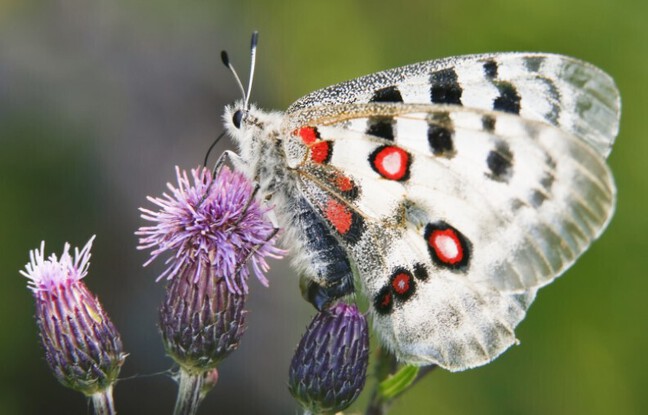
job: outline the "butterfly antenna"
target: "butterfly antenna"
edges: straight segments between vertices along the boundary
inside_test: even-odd
[[[258,35],[259,37],[258,31],[253,31],[251,39],[251,55],[250,72],[247,93],[245,96],[245,102],[244,104],[246,109],[249,109],[249,101],[255,68],[256,56],[256,52],[258,41]]]
[[[247,105],[248,98],[247,97],[241,81],[238,75],[230,61],[227,53],[224,49],[221,53],[221,58],[223,63],[232,73],[235,78],[236,81],[244,99]]]

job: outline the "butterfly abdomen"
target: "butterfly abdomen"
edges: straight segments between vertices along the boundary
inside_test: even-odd
[[[319,309],[331,301],[349,294],[353,293],[353,275],[351,265],[346,252],[311,205],[305,199],[301,198],[294,203],[293,214],[289,221],[299,238],[302,249],[295,252],[295,261],[299,263],[303,258],[308,265],[303,271],[311,281],[306,294],[307,300]]]

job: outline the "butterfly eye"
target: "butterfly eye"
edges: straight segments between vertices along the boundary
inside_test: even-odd
[[[236,128],[238,129],[240,128],[243,115],[242,111],[241,110],[237,110],[233,115],[232,120],[233,123]]]

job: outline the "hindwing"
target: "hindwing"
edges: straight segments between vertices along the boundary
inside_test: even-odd
[[[375,316],[374,321],[384,342],[404,361],[420,364],[436,363],[450,370],[461,370],[489,362],[516,341],[513,329],[521,321],[538,288],[552,281],[574,262],[604,228],[613,212],[615,194],[613,180],[602,154],[577,137],[550,124],[500,112],[473,109],[453,105],[372,103],[330,106],[303,110],[319,116],[291,131],[291,139],[303,147],[289,162],[299,178],[299,189],[349,255]],[[298,111],[294,119],[304,119]]]

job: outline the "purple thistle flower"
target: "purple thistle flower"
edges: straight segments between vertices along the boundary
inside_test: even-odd
[[[204,271],[217,278],[224,277],[229,290],[238,294],[244,294],[248,292],[247,282],[249,271],[245,264],[249,258],[256,277],[267,287],[268,282],[264,274],[269,267],[265,260],[266,256],[281,258],[286,252],[273,246],[275,228],[265,218],[266,209],[262,209],[254,199],[253,186],[245,176],[224,166],[214,181],[210,169],[200,168],[191,170],[191,181],[186,172],[176,167],[178,186],[167,184],[171,194],[164,193],[160,198],[147,198],[161,209],[157,211],[141,208],[142,218],[156,225],[141,227],[135,234],[140,236],[138,249],[152,249],[150,258],[144,265],[146,266],[163,253],[169,251],[174,253],[165,261],[168,266],[158,279],[172,279],[183,270],[194,270],[196,282]]]
[[[315,414],[326,414],[339,412],[351,405],[359,395],[364,387],[369,353],[368,328],[366,319],[356,306],[340,303],[317,314],[312,320],[300,342],[292,359],[289,372],[289,389],[293,397],[309,412]]]
[[[75,247],[74,258],[70,254],[70,245],[66,243],[60,258],[53,254],[47,260],[44,255],[44,241],[38,250],[31,250],[30,261],[20,273],[29,279],[29,287],[32,291],[36,302],[36,318],[47,361],[56,378],[64,385],[88,396],[109,392],[117,377],[126,356],[123,352],[120,336],[99,302],[92,294],[81,280],[87,273],[94,235],[80,251]]]

